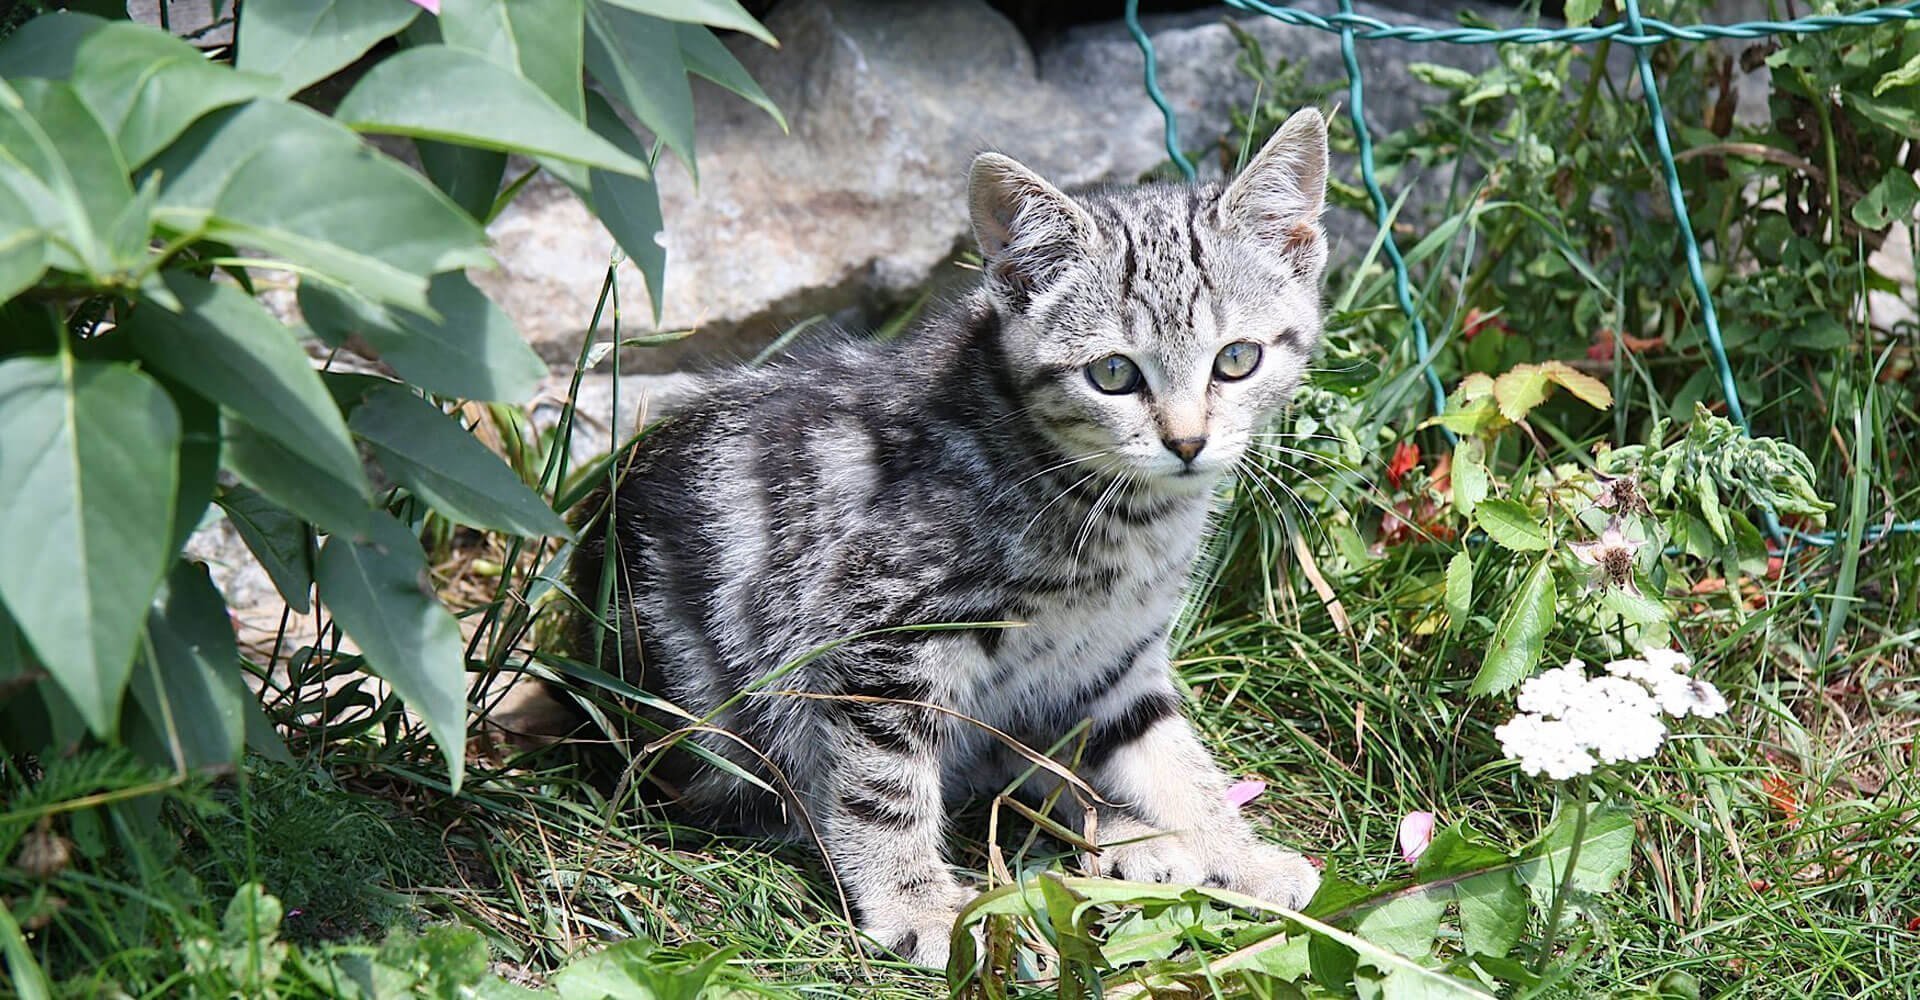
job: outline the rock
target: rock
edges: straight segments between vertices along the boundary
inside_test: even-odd
[[[900,4],[874,0],[795,0],[777,7],[767,23],[783,44],[778,51],[741,38],[730,44],[792,123],[789,135],[758,109],[702,82],[696,85],[699,187],[678,161],[663,161],[659,174],[669,253],[662,329],[699,328],[695,338],[628,354],[630,370],[671,371],[691,358],[745,358],[797,319],[857,306],[869,324],[883,319],[931,281],[966,277],[949,262],[967,245],[964,176],[973,154],[991,148],[1017,157],[1065,186],[1134,179],[1165,161],[1161,117],[1142,89],[1142,56],[1119,23],[1068,31],[1036,56],[1010,22],[978,0]],[[503,267],[474,277],[512,316],[542,355],[561,365],[575,358],[613,248],[612,240],[563,186],[542,177],[489,229]],[[1165,87],[1190,148],[1226,132],[1232,107],[1252,99],[1253,83],[1233,68],[1237,47],[1219,9],[1149,20]],[[1489,50],[1451,47],[1442,54],[1394,42],[1365,47],[1369,120],[1382,129],[1412,123],[1429,91],[1410,76],[1405,63],[1422,58],[1485,66]],[[1336,36],[1249,15],[1234,15],[1269,51],[1305,61],[1308,80],[1344,81]],[[623,331],[645,323],[645,288],[630,263],[620,267]],[[1451,23],[1364,2],[1359,11],[1396,22]]]

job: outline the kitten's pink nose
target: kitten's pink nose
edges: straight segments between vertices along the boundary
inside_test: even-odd
[[[1207,439],[1203,436],[1194,436],[1175,439],[1163,439],[1163,444],[1186,464],[1191,465],[1195,458],[1205,446]]]

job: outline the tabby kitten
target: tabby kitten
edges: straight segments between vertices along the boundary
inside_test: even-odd
[[[970,215],[986,266],[979,291],[899,344],[840,345],[822,356],[724,375],[657,427],[622,460],[617,488],[590,501],[575,564],[574,592],[589,602],[609,591],[617,622],[582,620],[577,647],[715,728],[688,737],[704,750],[661,765],[680,802],[714,820],[822,842],[870,937],[905,958],[943,966],[955,912],[969,895],[942,859],[947,806],[1001,786],[1026,764],[975,719],[1043,751],[1087,724],[1062,752],[1106,801],[1096,814],[1102,870],[1131,879],[1216,884],[1297,908],[1316,891],[1318,873],[1302,856],[1261,842],[1222,795],[1229,783],[1186,723],[1168,663],[1168,630],[1208,524],[1217,486],[1299,382],[1319,338],[1327,132],[1317,111],[1297,112],[1230,185],[1152,185],[1067,195],[1007,156],[980,154],[970,169]],[[900,631],[902,625],[1012,622],[1024,626]],[[713,754],[762,779],[763,788],[711,765]]]

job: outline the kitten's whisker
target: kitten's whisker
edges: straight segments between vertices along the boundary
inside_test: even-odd
[[[1023,540],[1041,518],[1055,505],[1081,486],[1100,475],[1103,470],[1097,469],[1070,485],[1040,509],[1026,525],[1018,537]]]
[[[994,498],[999,499],[1031,481],[1054,471],[1084,462],[1096,460],[1114,454],[1113,448],[1084,454],[1046,467],[1002,489]]]
[[[1078,534],[1075,547],[1075,560],[1079,558],[1094,529],[1101,511],[1113,496],[1133,475],[1128,471],[1116,477],[1100,495],[1089,511]]]

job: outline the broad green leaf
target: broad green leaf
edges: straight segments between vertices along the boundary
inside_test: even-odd
[[[610,4],[661,19],[698,24],[743,32],[771,46],[778,46],[776,39],[735,0],[605,0]]]
[[[1512,870],[1502,870],[1466,878],[1455,885],[1455,894],[1463,947],[1472,954],[1502,957],[1509,954],[1525,929],[1528,913],[1528,895]]]
[[[12,183],[13,171],[0,169],[0,303],[9,300],[20,291],[36,283],[46,269],[48,258],[46,235],[39,222],[38,214]]]
[[[728,90],[767,112],[785,130],[789,127],[784,115],[725,45],[705,26],[681,23],[676,26],[680,51],[687,70]]]
[[[692,171],[696,169],[694,154],[694,114],[691,89],[675,31],[669,23],[614,6],[603,0],[586,0],[587,25],[586,64],[593,78],[648,128]]]
[[[111,270],[111,261],[92,223],[86,200],[61,152],[14,89],[0,79],[0,181],[18,195],[40,231],[46,235],[47,263],[53,267],[79,272]]]
[[[1539,367],[1528,364],[1519,365],[1497,377],[1493,384],[1493,395],[1501,415],[1511,422],[1520,422],[1535,407],[1545,400],[1551,383]]]
[[[1366,912],[1355,925],[1355,933],[1372,943],[1392,950],[1408,958],[1425,959],[1430,952],[1451,893],[1440,889],[1421,888],[1412,890]]]
[[[132,691],[145,716],[146,734],[174,767],[182,770],[231,765],[237,760],[245,735],[245,706],[251,696],[240,678],[239,655],[227,608],[204,563],[177,561],[148,618],[149,656],[143,656],[134,674]]]
[[[35,77],[69,82],[113,137],[128,164],[136,168],[179,136],[194,120],[215,109],[275,93],[271,78],[233,70],[211,59],[188,43],[148,25],[110,22],[71,13],[63,17],[45,16],[29,23],[0,46],[0,71],[10,78]],[[256,15],[249,9],[248,22]]]
[[[248,0],[239,26],[237,64],[241,70],[255,70],[276,80],[279,95],[290,95],[352,63],[378,42],[402,30],[418,16],[420,8],[407,0]]]
[[[216,501],[249,549],[265,570],[288,605],[304,615],[309,609],[309,597],[313,579],[313,544],[310,528],[298,518],[279,507],[251,488],[236,484],[223,487]]]
[[[481,55],[443,45],[413,48],[380,62],[362,78],[334,113],[337,120],[359,131],[404,135],[533,156],[547,156],[645,177],[648,166],[598,137],[528,81]]]
[[[1497,625],[1488,653],[1470,688],[1470,693],[1477,695],[1496,694],[1510,689],[1532,673],[1544,649],[1545,637],[1554,620],[1556,595],[1550,555],[1541,559],[1525,577],[1518,592]]]
[[[370,502],[372,489],[364,483],[359,456],[335,404],[292,332],[243,291],[180,272],[169,272],[165,284],[184,306],[178,315],[149,302],[131,311],[121,328],[146,364],[185,384],[241,420],[349,484]]]
[[[510,319],[460,272],[435,276],[427,298],[439,321],[399,309],[382,309],[339,289],[302,283],[298,302],[311,327],[324,339],[337,345],[357,333],[380,354],[381,359],[414,384],[440,394],[471,399],[520,401],[530,397],[547,370],[544,362],[521,340]]]
[[[498,457],[434,405],[399,387],[373,391],[353,413],[352,430],[372,447],[384,470],[443,514],[468,526],[527,536],[568,536],[567,524]]]
[[[89,263],[97,273],[138,264],[141,259],[124,260],[106,237],[134,197],[128,178],[128,167],[101,121],[69,85],[38,79],[25,79],[14,85],[26,112],[36,120],[58,152],[77,191],[92,234],[99,240],[99,256]],[[147,234],[142,231],[134,249],[144,255]]]
[[[243,481],[279,506],[333,534],[355,536],[364,531],[371,508],[363,490],[367,485],[363,474],[352,480],[335,475],[333,471],[316,465],[246,423],[227,417],[223,422],[225,466]]]
[[[1587,826],[1580,838],[1580,850],[1577,857],[1573,857],[1576,818],[1571,809],[1563,809],[1541,840],[1527,852],[1528,856],[1517,868],[1520,879],[1530,890],[1536,905],[1548,907],[1572,860],[1571,888],[1579,893],[1598,894],[1610,890],[1616,879],[1629,867],[1635,831],[1632,815],[1629,811],[1606,805],[1594,804],[1589,806]]]
[[[1568,0],[1564,8],[1564,17],[1566,24],[1570,27],[1583,27],[1591,23],[1593,19],[1599,12],[1602,0]]]
[[[1577,398],[1596,409],[1605,410],[1612,406],[1612,392],[1603,382],[1561,361],[1549,360],[1538,365],[1539,372],[1550,381],[1566,389]]]
[[[0,567],[0,596],[56,685],[69,697],[95,734],[111,738],[147,608],[166,568],[180,431],[174,405],[157,383],[129,366],[50,357],[23,357],[0,362],[0,512]]]
[[[1445,579],[1445,602],[1451,627],[1457,629],[1467,621],[1472,606],[1473,564],[1470,555],[1464,550],[1455,554],[1449,561]]]
[[[1506,499],[1496,498],[1483,501],[1475,507],[1475,521],[1493,541],[1512,551],[1543,551],[1550,547],[1546,529],[1528,508],[1518,502]]]
[[[1490,487],[1490,476],[1486,461],[1486,445],[1484,440],[1476,436],[1465,436],[1454,447],[1451,475],[1452,492],[1455,509],[1463,516],[1472,517],[1478,504],[1487,497]]]
[[[163,377],[159,379],[173,401],[181,423],[181,442],[178,458],[173,523],[168,548],[169,552],[177,552],[197,527],[213,495],[220,466],[221,437],[219,407],[189,389]]]
[[[590,190],[582,195],[617,242],[641,272],[649,295],[654,322],[659,323],[664,303],[664,276],[668,252],[660,238],[665,228],[655,180],[595,169],[589,172]],[[639,140],[599,92],[589,93],[587,101],[589,125],[600,135],[640,159],[647,155]]]
[[[157,221],[176,232],[225,241],[299,264],[323,280],[352,287],[367,298],[425,309],[426,277],[449,269],[490,264],[480,225],[412,169],[371,150],[357,135],[320,114],[291,104],[258,102],[215,112],[202,119],[150,166],[162,177]],[[297,177],[326,177],[328,197],[315,198],[310,187],[287,182]]]
[[[476,52],[513,71],[535,85],[574,120],[583,120],[583,0],[443,0],[438,25],[446,45]]]
[[[490,217],[508,159],[505,153],[427,140],[415,140],[415,145],[427,175],[439,189],[471,216],[484,223]]]
[[[455,620],[435,597],[420,543],[405,526],[384,513],[372,514],[367,537],[359,541],[339,536],[330,537],[321,551],[316,572],[321,597],[350,638],[358,644],[371,671],[391,684],[410,710],[421,717],[448,759],[451,785],[457,792],[463,778],[466,708],[466,673],[463,647]]]

